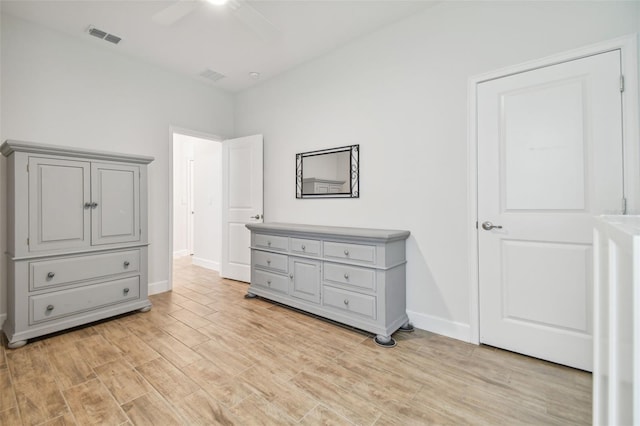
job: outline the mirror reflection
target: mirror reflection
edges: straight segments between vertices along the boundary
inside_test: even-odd
[[[359,155],[359,145],[342,147],[297,154],[297,198],[355,198],[359,196],[359,169],[358,161]]]

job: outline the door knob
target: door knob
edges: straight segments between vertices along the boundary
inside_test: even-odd
[[[482,223],[482,227],[484,230],[501,229],[502,229],[502,226],[498,225],[494,225],[490,222],[488,221],[486,221]]]

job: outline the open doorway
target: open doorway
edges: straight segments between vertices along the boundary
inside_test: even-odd
[[[172,135],[172,184],[173,188],[172,219],[172,261],[181,265],[192,264],[216,271],[220,270],[221,255],[222,185],[222,148],[221,139],[212,135],[206,135],[185,130],[173,130]]]

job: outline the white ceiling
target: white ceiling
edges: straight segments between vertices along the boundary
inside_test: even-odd
[[[274,30],[265,35],[256,31],[258,27],[246,24],[245,16],[233,12],[229,5],[217,6],[201,0],[183,0],[192,11],[171,25],[162,25],[151,19],[155,14],[177,2],[164,0],[77,0],[73,1],[59,0],[2,0],[1,13],[16,16],[85,40],[99,48],[105,48],[161,66],[232,92],[242,90],[325,53],[356,38],[425,9],[436,2],[425,0],[412,1],[390,0],[331,0],[309,1],[304,0],[254,1],[233,0],[253,16],[271,24]],[[123,38],[117,46],[89,35],[86,31],[90,25]],[[199,76],[207,68],[222,74],[226,77],[214,83]],[[249,72],[260,72],[260,80],[251,79]]]

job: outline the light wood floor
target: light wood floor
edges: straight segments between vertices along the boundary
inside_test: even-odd
[[[181,261],[175,264],[174,291],[151,297],[154,307],[149,313],[136,313],[30,343],[21,349],[0,351],[0,424],[149,424],[160,425],[185,424],[361,424],[365,425],[470,424],[512,425],[519,424],[591,424],[591,374],[487,347],[480,347],[419,330],[413,333],[396,333],[397,347],[392,349],[376,347],[368,334],[344,328],[262,300],[245,300],[246,284],[220,279],[217,274]]]

